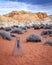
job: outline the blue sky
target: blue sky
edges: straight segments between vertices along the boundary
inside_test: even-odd
[[[0,14],[4,14],[14,10],[22,10],[35,12],[41,11],[42,12],[47,12],[48,14],[52,14],[52,0],[0,0]]]

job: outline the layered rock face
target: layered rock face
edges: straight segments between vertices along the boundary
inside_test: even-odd
[[[13,25],[18,23],[19,22],[11,18],[1,15],[0,16],[0,27],[4,27],[13,26]]]
[[[22,26],[27,25],[38,24],[42,24],[42,23],[44,24],[47,23],[45,24],[49,23],[47,24],[52,23],[52,15],[48,16],[47,13],[43,12],[38,12],[36,13],[23,11],[13,11],[9,13],[4,15],[0,15],[0,27],[4,27],[16,25],[21,25]]]
[[[40,19],[42,19],[48,16],[47,14],[43,12],[39,12],[35,13],[23,11],[13,11],[3,16],[14,18],[13,19],[21,21],[21,20],[26,21],[34,21]]]

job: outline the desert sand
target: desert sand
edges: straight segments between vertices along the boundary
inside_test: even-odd
[[[51,37],[49,37],[45,38],[41,37],[42,38],[42,42],[41,43],[39,42],[40,43],[32,42],[28,42],[28,44],[25,40],[26,36],[30,33],[33,32],[37,34],[41,34],[39,33],[43,30],[42,29],[38,30],[34,30],[32,27],[31,29],[27,29],[29,30],[23,34],[19,35],[20,34],[16,34],[17,37],[20,37],[21,41],[20,39],[21,43],[21,45],[23,53],[23,55],[21,56],[15,56],[17,57],[13,56],[12,55],[13,48],[15,44],[16,36],[14,39],[13,37],[11,41],[10,41],[2,39],[2,37],[0,37],[0,65],[52,65],[52,46],[46,45],[41,44],[47,39],[52,39]]]

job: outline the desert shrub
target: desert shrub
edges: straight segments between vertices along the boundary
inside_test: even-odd
[[[10,39],[12,38],[10,32],[4,31],[5,30],[1,31],[0,30],[0,34],[2,37],[3,38],[8,40],[12,40]]]
[[[40,29],[40,26],[38,25],[34,25],[34,29]]]
[[[22,27],[21,25],[20,28],[24,29],[22,30],[27,30],[27,27],[25,26]]]
[[[40,24],[40,28],[44,28],[44,24]]]
[[[4,28],[5,27],[0,27],[0,30],[3,30]]]
[[[46,44],[52,45],[52,40],[47,40],[43,43]]]
[[[52,29],[46,29],[48,30],[43,30],[41,33],[41,35],[52,35]]]
[[[14,33],[23,34],[23,30],[20,28],[14,28],[14,30],[13,28],[11,32]]]
[[[48,35],[47,30],[43,30],[41,33],[41,35],[47,35],[47,33]]]
[[[30,34],[26,37],[26,41],[29,42],[41,42],[41,39],[39,35],[32,33]]]
[[[46,29],[50,29],[52,27],[50,25],[46,24],[46,26],[45,24],[43,28]]]
[[[13,28],[9,27],[5,27],[4,29],[5,31],[9,31]]]
[[[12,33],[11,34],[12,37],[16,37],[16,35]]]

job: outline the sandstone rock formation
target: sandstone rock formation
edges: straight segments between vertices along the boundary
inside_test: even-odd
[[[3,16],[14,18],[13,19],[21,21],[21,20],[24,21],[32,21],[40,19],[42,19],[48,16],[47,14],[43,12],[39,12],[35,13],[23,11],[13,11]]]
[[[47,13],[43,12],[39,12],[35,13],[31,12],[27,12],[22,10],[23,11],[13,11],[9,13],[4,15],[0,15],[0,27],[3,27],[4,25],[4,27],[16,25],[20,25],[18,26],[23,25],[21,26],[27,25],[27,26],[35,24],[42,24],[40,23],[47,24],[47,23],[50,24],[51,23],[52,25],[52,15],[47,15]]]

